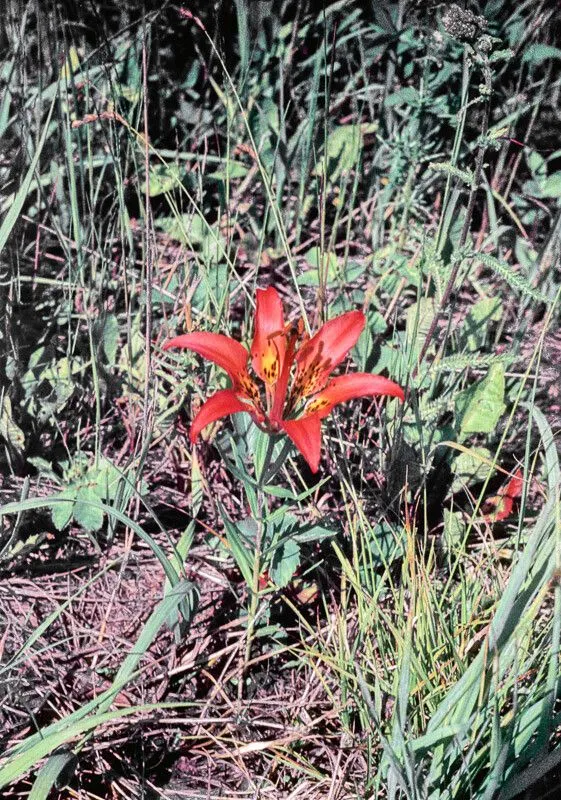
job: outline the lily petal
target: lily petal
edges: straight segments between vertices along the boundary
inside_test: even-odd
[[[282,422],[282,428],[287,434],[308,463],[312,472],[318,472],[321,450],[321,419],[319,415],[315,414],[304,418],[293,420],[286,420]]]
[[[201,431],[208,425],[228,415],[244,411],[251,411],[250,407],[239,399],[233,389],[225,389],[217,392],[208,399],[202,406],[192,422],[190,434],[190,440],[194,443]]]
[[[240,377],[246,370],[248,355],[246,348],[237,341],[225,335],[206,332],[200,332],[181,335],[168,341],[163,345],[163,349],[167,350],[173,347],[178,347],[192,351],[211,361],[224,369],[228,374],[233,383],[237,383]]]
[[[299,351],[296,356],[297,368],[294,385],[294,394],[296,399],[307,397],[321,390],[326,384],[330,374],[337,365],[341,363],[351,348],[356,344],[365,324],[365,315],[359,311],[351,311],[325,323],[320,329]]]
[[[332,379],[326,387],[315,397],[309,403],[303,415],[303,420],[310,416],[317,416],[321,419],[325,418],[337,404],[356,398],[366,396],[391,396],[398,397],[402,402],[404,398],[404,391],[398,384],[384,377],[367,373],[350,373]]]
[[[256,307],[254,337],[251,348],[252,365],[257,375],[269,385],[274,385],[277,381],[281,372],[286,350],[286,337],[284,331],[285,326],[282,302],[277,290],[272,286],[264,290],[258,288],[256,296]]]

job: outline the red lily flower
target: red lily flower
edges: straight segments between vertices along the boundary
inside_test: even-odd
[[[484,514],[485,521],[491,524],[495,522],[504,520],[511,516],[515,500],[521,496],[523,490],[524,484],[523,474],[521,469],[517,469],[513,476],[506,485],[501,488],[496,496],[490,498],[486,501],[484,510],[495,508],[494,512]]]
[[[304,336],[302,323],[295,327],[285,325],[282,301],[275,288],[257,289],[254,337],[249,355],[244,345],[228,336],[205,332],[186,334],[174,338],[164,344],[164,350],[174,347],[188,349],[215,363],[226,371],[232,383],[230,388],[218,391],[205,402],[192,423],[190,438],[193,443],[203,428],[222,417],[246,410],[261,428],[271,433],[285,432],[305,458],[313,472],[318,471],[321,448],[321,422],[337,404],[357,397],[385,395],[394,396],[403,401],[404,393],[400,386],[386,378],[366,373],[352,373],[329,379],[330,375],[356,343],[365,325],[364,313],[352,310],[329,321],[310,339]],[[255,376],[265,385],[261,390]]]

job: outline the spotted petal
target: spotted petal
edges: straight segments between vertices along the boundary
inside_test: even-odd
[[[340,403],[353,399],[365,396],[391,396],[398,397],[402,402],[404,398],[404,393],[402,388],[394,382],[384,377],[367,373],[350,373],[332,379],[324,389],[309,402],[303,416],[304,420],[307,416],[317,416],[321,419],[327,417],[334,407]]]
[[[257,289],[254,337],[251,348],[252,365],[257,375],[269,385],[275,385],[280,375],[286,350],[286,344],[284,316],[281,298],[274,287],[264,289]]]
[[[223,368],[228,374],[235,386],[238,382],[240,377],[245,372],[248,359],[247,350],[237,341],[225,335],[206,332],[199,332],[190,334],[181,335],[166,342],[163,346],[164,351],[174,347],[186,349],[196,353]]]
[[[365,318],[363,313],[359,311],[351,311],[333,319],[324,324],[320,329],[300,350],[296,355],[297,369],[294,386],[294,395],[296,399],[308,397],[322,389],[326,384],[331,373],[336,366],[341,363],[351,348],[356,344],[365,324]]]

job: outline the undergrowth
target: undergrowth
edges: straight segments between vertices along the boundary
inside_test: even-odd
[[[558,146],[561,46],[556,2],[388,3],[240,0],[190,4],[69,3],[12,1],[0,22],[0,212],[0,460],[2,465],[0,551],[0,786],[5,797],[290,798],[544,798],[556,784],[559,769],[561,593],[560,363],[561,151]],[[209,395],[228,386],[225,372],[189,352],[162,349],[167,340],[187,332],[221,333],[250,346],[258,288],[276,287],[294,331],[305,337],[339,315],[362,310],[366,326],[339,374],[355,371],[384,375],[404,388],[405,401],[366,398],[336,407],[323,424],[322,459],[317,474],[286,437],[268,438],[244,412],[206,427],[195,445],[188,438],[191,421]]]

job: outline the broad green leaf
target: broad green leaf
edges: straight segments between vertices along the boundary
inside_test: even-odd
[[[385,522],[380,522],[373,526],[370,536],[369,544],[373,562],[376,566],[381,565],[388,565],[397,558],[400,558],[404,554],[405,536],[403,530],[397,530]]]
[[[65,82],[70,80],[73,75],[80,70],[80,60],[77,49],[73,44],[68,49],[68,56],[63,66],[60,71],[60,79]]]
[[[406,318],[406,338],[408,346],[415,356],[418,354],[428,332],[436,312],[436,300],[432,297],[423,297],[407,309]]]
[[[225,257],[225,239],[218,229],[218,225],[212,225],[197,211],[193,213],[176,214],[168,217],[159,217],[155,224],[158,228],[164,231],[167,235],[185,245],[201,252],[202,257],[205,262],[215,262]]]
[[[477,433],[493,433],[505,408],[504,398],[505,390],[504,366],[498,362],[490,366],[487,377],[458,394],[455,401],[455,422],[461,438]]]
[[[539,182],[543,181],[547,175],[547,162],[543,156],[535,150],[528,149],[526,156],[526,159],[531,172],[535,180]]]
[[[314,246],[305,253],[304,257],[310,268],[305,272],[298,275],[298,283],[301,285],[307,285],[318,286],[320,279],[329,283],[336,281],[340,274],[337,257],[335,253],[329,252],[322,253],[320,247]]]
[[[74,505],[76,498],[77,490],[75,489],[69,488],[64,490],[57,495],[58,498],[63,499],[69,498],[67,502],[54,503],[51,509],[51,516],[53,523],[57,530],[62,531],[71,521],[73,514]]]
[[[224,159],[224,167],[205,174],[206,180],[211,179],[223,181],[239,179],[246,177],[249,171],[248,167],[238,161],[231,159],[228,160]]]
[[[373,369],[375,361],[379,355],[379,345],[376,341],[376,337],[380,337],[387,329],[387,324],[384,318],[380,312],[371,307],[368,311],[366,317],[366,325],[359,339],[352,352],[357,364],[361,370],[370,371]]]
[[[415,88],[411,86],[407,86],[389,94],[385,99],[383,104],[387,107],[391,107],[403,104],[413,107],[418,107],[420,103],[420,98],[419,91]]]
[[[72,364],[69,358],[63,357],[51,365],[44,373],[44,377],[53,384],[55,397],[53,401],[56,405],[57,410],[61,410],[73,394],[75,386],[73,376],[73,369]]]
[[[299,544],[328,539],[336,535],[340,530],[334,526],[321,523],[304,523],[293,514],[288,511],[289,506],[283,506],[271,513],[267,519],[266,544],[270,547],[268,555],[280,544],[289,540],[293,540]],[[303,498],[299,497],[299,501]]]
[[[252,132],[253,138],[258,150],[260,161],[268,174],[275,168],[275,162],[280,124],[279,106],[275,99],[270,97],[263,97],[258,104],[254,105],[248,116],[248,121]],[[278,160],[276,166],[280,166]]]
[[[44,458],[37,456],[31,456],[27,458],[27,462],[34,466],[40,475],[47,477],[56,484],[61,482],[59,476],[54,472],[52,464]]]
[[[544,198],[561,198],[561,171],[548,176],[541,184],[540,191],[540,196]]]
[[[269,571],[271,578],[278,587],[283,588],[291,581],[300,563],[300,547],[295,539],[289,538],[275,548],[273,554]]]
[[[138,57],[138,51],[136,47],[129,47],[126,58],[123,64],[120,80],[115,82],[115,90],[133,106],[137,104],[141,96],[142,82],[142,77]]]
[[[174,306],[177,301],[177,296],[181,288],[180,280],[177,272],[174,272],[168,280],[168,278],[158,286],[154,286],[152,290],[152,302],[155,304],[169,305]]]
[[[312,286],[317,287],[320,283],[325,283],[329,286],[333,286],[342,281],[349,283],[355,281],[366,271],[366,264],[350,261],[345,264],[339,261],[335,253],[324,252],[323,256],[319,247],[315,246],[309,249],[304,256],[309,266],[307,270],[297,275],[297,283],[302,286]]]
[[[227,265],[222,263],[211,264],[201,272],[201,280],[193,295],[191,303],[194,308],[203,309],[208,308],[209,299],[215,305],[220,305],[224,298],[229,292],[230,281],[229,278],[229,269]]]
[[[410,259],[403,255],[395,251],[394,247],[383,247],[374,254],[372,261],[371,270],[373,274],[380,277],[380,286],[388,295],[393,295],[397,290],[402,278],[406,279],[407,285],[418,287],[421,276],[418,267],[410,264]]]
[[[264,471],[269,466],[268,462],[272,456],[274,444],[271,440],[271,435],[261,430],[253,425],[253,458],[255,470],[255,477],[258,482],[262,481]]]
[[[444,521],[442,539],[444,547],[448,553],[452,554],[459,551],[464,540],[466,531],[466,525],[463,519],[461,512],[453,512],[446,508],[444,510]]]
[[[463,451],[452,461],[452,471],[454,475],[451,491],[453,493],[457,492],[472,484],[486,480],[491,472],[489,461],[492,461],[492,455],[490,451],[483,447],[475,447],[467,451]]]
[[[149,196],[154,197],[169,192],[180,185],[184,174],[184,170],[174,164],[158,164],[150,168]],[[142,189],[144,194],[145,188]]]
[[[467,346],[470,351],[474,351],[480,348],[486,338],[489,323],[501,321],[502,315],[502,300],[498,297],[482,298],[471,308],[465,320],[463,333],[467,336]]]
[[[315,166],[312,174],[321,175],[325,171],[327,179],[333,184],[341,177],[356,167],[360,157],[362,138],[360,125],[351,124],[336,126],[328,136],[326,146],[325,157],[320,159]]]
[[[117,350],[119,339],[119,324],[116,315],[111,313],[107,315],[103,327],[103,332],[102,336],[103,348],[108,364],[112,366],[115,365],[116,361]]]
[[[526,63],[530,63],[539,65],[548,60],[561,58],[561,49],[550,45],[539,43],[534,43],[525,49],[522,60]]]
[[[335,526],[331,526],[321,523],[315,523],[303,524],[297,520],[297,527],[294,533],[294,540],[299,543],[318,541],[322,541],[334,537],[340,532]]]
[[[92,484],[97,495],[101,500],[114,502],[119,498],[124,506],[133,489],[126,477],[107,457],[100,457],[97,469],[93,465],[88,469],[86,475],[86,479]],[[141,495],[146,493],[147,489],[146,482],[142,480],[137,486],[137,490]]]
[[[26,800],[48,800],[51,791],[54,787],[65,767],[72,762],[74,755],[70,752],[53,754],[46,762],[39,771],[34,781],[33,786]]]
[[[272,485],[263,487],[263,491],[272,496],[284,499],[288,499],[294,502],[299,503],[318,491],[322,486],[330,480],[329,476],[318,483],[305,490],[301,494],[296,494],[291,490],[285,488]]]
[[[73,511],[74,518],[86,531],[93,532],[97,531],[102,527],[104,515],[100,503],[100,498],[96,491],[94,486],[87,485],[80,488],[76,496],[76,500]]]

